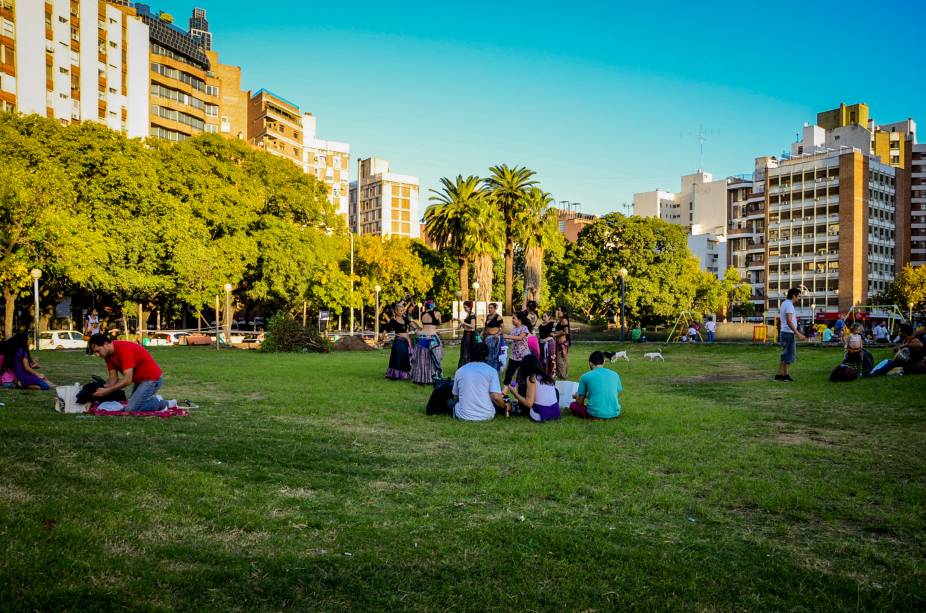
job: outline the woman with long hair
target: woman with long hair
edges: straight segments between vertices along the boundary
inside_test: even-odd
[[[463,332],[460,348],[460,354],[458,364],[459,368],[471,361],[470,357],[472,346],[475,342],[475,322],[474,305],[473,301],[468,300],[463,302],[463,307],[465,314],[460,320],[461,325]]]
[[[436,308],[435,300],[429,298],[424,303],[420,319],[422,328],[417,337],[417,341],[414,345],[412,357],[412,381],[417,384],[433,384],[435,377],[439,377],[441,372],[443,355],[443,347],[436,328],[441,322],[441,314]]]
[[[528,354],[521,363],[519,369],[519,379],[523,381],[523,387],[510,388],[510,393],[520,406],[522,414],[526,413],[533,421],[540,422],[559,419],[561,415],[555,386],[552,377],[544,371],[542,364],[535,356]]]
[[[568,356],[571,343],[570,324],[567,311],[564,307],[556,307],[556,318],[557,322],[554,327],[552,335],[556,341],[556,375],[560,380],[564,380],[568,378]]]
[[[499,359],[500,352],[505,343],[502,333],[503,318],[497,313],[497,304],[491,301],[487,306],[487,311],[483,335],[483,339],[489,348],[489,355],[488,364],[497,370],[501,370],[501,363]]]
[[[556,324],[550,312],[544,311],[541,317],[541,323],[538,329],[538,335],[541,353],[540,359],[545,372],[552,377],[556,375],[556,341],[552,334]]]
[[[401,303],[397,303],[394,308],[392,316],[384,328],[384,332],[391,332],[395,334],[391,349],[389,363],[386,374],[386,378],[394,380],[406,380],[410,378],[411,368],[410,356],[411,352],[411,342],[409,334],[411,323],[405,311],[405,306]]]
[[[25,333],[18,333],[9,340],[6,345],[3,363],[5,368],[11,365],[20,386],[24,388],[33,389],[47,390],[54,386],[45,375],[38,371],[39,365],[37,361],[32,358],[29,349],[29,335]]]
[[[522,311],[513,315],[512,322],[513,327],[510,333],[504,336],[505,339],[511,341],[511,346],[509,358],[503,382],[504,386],[510,384],[514,374],[526,356],[531,355],[527,340],[531,330],[530,325],[526,312]]]

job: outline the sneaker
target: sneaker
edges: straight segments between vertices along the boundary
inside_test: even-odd
[[[784,377],[784,376],[776,374],[774,378],[774,380],[779,382],[786,381],[786,380]]]
[[[794,382],[794,380],[790,375],[786,375],[783,377],[783,381],[790,382]]]

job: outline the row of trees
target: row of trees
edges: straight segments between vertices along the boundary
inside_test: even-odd
[[[351,302],[347,227],[327,199],[326,186],[285,160],[251,148],[242,142],[206,135],[173,145],[154,140],[132,140],[91,122],[65,128],[46,118],[0,113],[0,277],[5,311],[4,334],[11,334],[16,301],[30,288],[30,268],[43,269],[43,303],[54,303],[67,294],[118,306],[134,303],[168,312],[189,306],[198,312],[211,305],[226,283],[232,283],[238,307],[260,303],[268,312],[286,308],[344,308],[374,303],[374,285],[381,285],[384,303],[431,290],[433,274],[419,255],[420,247],[406,240],[385,241],[361,236],[356,243],[355,288]]]

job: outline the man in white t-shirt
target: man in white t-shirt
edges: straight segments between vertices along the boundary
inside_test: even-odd
[[[708,319],[705,325],[707,332],[707,339],[708,343],[714,343],[715,339],[716,327],[716,320],[712,317]]]
[[[884,322],[880,322],[874,327],[873,332],[876,342],[884,343],[888,342],[888,332],[887,328],[884,324]]]
[[[488,365],[489,347],[484,343],[475,343],[471,349],[471,361],[457,370],[454,377],[453,394],[457,401],[454,407],[454,416],[459,419],[469,421],[481,421],[494,419],[497,411],[504,411],[505,405],[498,376],[498,371]]]
[[[790,288],[787,294],[787,298],[781,302],[779,309],[780,325],[780,333],[782,350],[779,369],[775,377],[775,381],[789,382],[793,381],[789,373],[790,366],[796,362],[796,345],[797,339],[806,340],[805,336],[798,331],[796,311],[794,306],[800,298],[800,290],[796,288]]]

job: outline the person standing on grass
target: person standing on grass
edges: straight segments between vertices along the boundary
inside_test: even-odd
[[[589,371],[580,377],[575,400],[570,406],[570,411],[578,417],[589,419],[602,420],[620,417],[621,409],[619,398],[619,394],[622,390],[622,385],[620,377],[616,372],[604,367],[605,357],[601,351],[594,351],[589,358]]]
[[[565,307],[557,307],[555,311],[556,321],[552,335],[556,342],[556,377],[561,380],[568,380],[568,356],[571,343],[570,321]]]
[[[710,317],[707,321],[705,325],[707,332],[707,342],[712,345],[715,341],[716,327],[716,321],[714,317]]]
[[[148,351],[140,345],[126,341],[111,341],[108,336],[99,333],[92,336],[89,341],[93,354],[105,360],[109,374],[109,378],[105,385],[96,391],[92,396],[101,398],[134,384],[133,392],[124,411],[131,412],[146,412],[162,410],[167,407],[167,402],[156,397],[157,392],[163,383],[163,373]]]
[[[505,373],[503,384],[506,386],[510,384],[514,375],[524,358],[531,354],[528,346],[528,342],[527,338],[531,331],[531,327],[525,311],[513,314],[512,319],[513,328],[510,333],[504,336],[505,339],[511,341],[511,351]]]
[[[781,302],[779,309],[780,323],[780,333],[782,350],[779,368],[774,381],[789,382],[795,381],[789,374],[790,366],[796,362],[797,339],[806,340],[805,336],[798,331],[795,305],[800,297],[800,289],[792,288],[787,291],[787,298]]]

